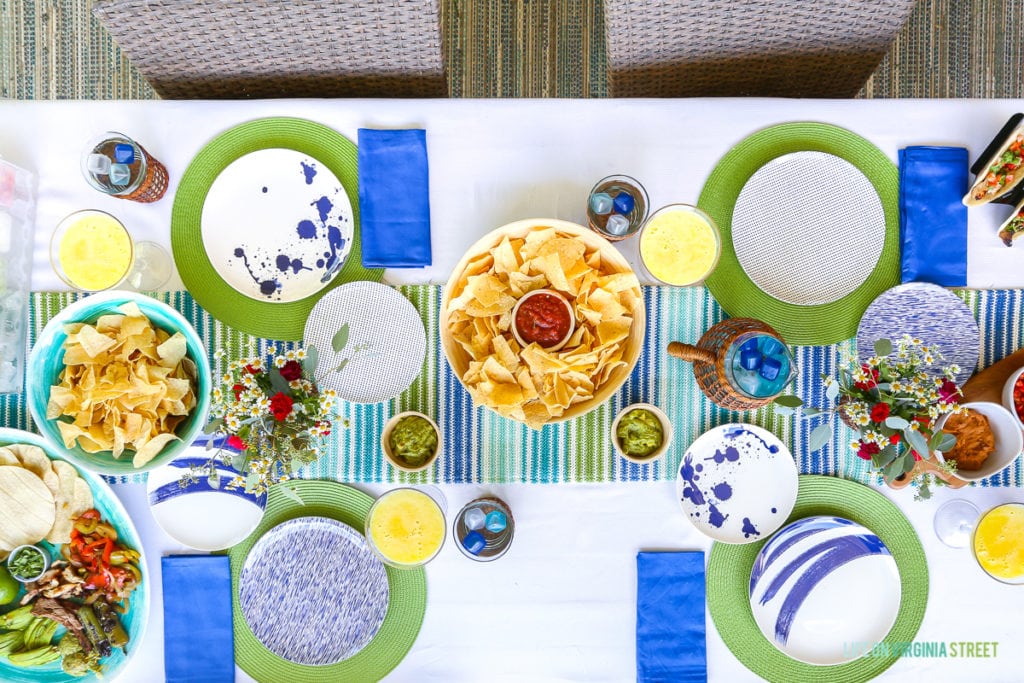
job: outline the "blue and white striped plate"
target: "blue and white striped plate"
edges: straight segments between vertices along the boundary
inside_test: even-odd
[[[212,449],[207,449],[206,444],[211,438],[202,434],[189,448],[165,466],[150,472],[147,481],[148,498],[154,518],[167,534],[185,546],[204,551],[223,550],[244,540],[261,522],[266,504],[266,494],[257,496],[240,489],[228,489],[227,484],[238,475],[237,470],[221,463],[216,464],[220,482],[217,488],[212,487],[206,475],[199,476],[193,483],[181,486],[182,478],[192,467],[203,467],[218,448],[235,453],[224,444],[224,438],[214,439]]]
[[[311,666],[335,664],[356,654],[371,641],[381,627],[387,612],[390,591],[386,569],[359,532],[338,520],[322,517],[300,517],[275,526],[257,541],[247,556],[239,577],[238,598],[242,614],[256,638],[273,653],[290,662]]]
[[[895,560],[878,536],[863,526],[839,517],[817,516],[798,520],[779,531],[760,551],[753,565],[749,587],[750,603],[755,621],[766,638],[782,652],[796,660],[815,665],[834,665],[854,660],[886,637],[896,620],[900,605],[901,593],[900,575]]]

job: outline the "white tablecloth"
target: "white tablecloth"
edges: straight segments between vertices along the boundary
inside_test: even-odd
[[[387,271],[391,283],[443,282],[464,250],[483,233],[514,219],[551,216],[583,223],[586,192],[598,177],[621,171],[644,182],[654,207],[673,202],[695,202],[708,172],[730,147],[755,130],[787,120],[823,121],[846,127],[872,141],[895,161],[898,147],[923,144],[966,146],[974,158],[1011,114],[1024,108],[1024,101],[808,101],[750,100],[549,100],[154,102],[0,102],[0,156],[39,174],[33,290],[61,289],[47,258],[49,234],[61,217],[79,208],[104,208],[121,218],[136,237],[169,245],[170,212],[178,178],[203,144],[231,125],[262,116],[299,116],[324,123],[354,139],[358,127],[425,127],[428,133],[434,266],[422,270]],[[428,567],[428,609],[418,641],[387,681],[625,681],[635,679],[635,553],[645,549],[709,549],[711,544],[680,515],[671,484],[444,486],[449,512],[487,491],[508,501],[517,519],[516,539],[507,556],[489,565],[467,561],[450,542]],[[955,496],[942,489],[933,502],[915,503],[910,492],[891,495],[919,532],[926,549],[930,580],[929,606],[917,641],[997,641],[997,656],[989,658],[902,658],[883,676],[883,680],[1013,681],[1024,667],[1018,614],[1024,613],[1024,589],[999,584],[983,575],[968,552],[948,549],[936,540],[930,524],[938,503]],[[167,166],[172,179],[167,197],[152,206],[113,199],[89,189],[79,171],[79,155],[86,139],[102,130],[120,130],[135,138]],[[142,485],[117,486],[143,537],[154,595],[149,628],[122,680],[149,683],[162,680],[163,634],[159,556],[184,550],[155,526]],[[990,206],[970,210],[968,280],[970,287],[1024,287],[1024,254],[1004,247],[993,234],[1010,207]],[[712,682],[758,680],[726,650],[708,617],[708,672]],[[1016,489],[967,489],[954,495],[972,499],[980,508],[1024,498]],[[621,246],[636,266],[635,243]],[[182,287],[176,276],[168,288]]]

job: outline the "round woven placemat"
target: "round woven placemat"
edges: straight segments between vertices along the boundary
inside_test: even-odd
[[[839,342],[855,336],[860,317],[874,298],[899,282],[900,269],[899,252],[898,169],[878,148],[863,138],[845,129],[822,123],[786,123],[762,130],[745,139],[726,154],[711,173],[700,195],[698,206],[714,219],[723,237],[719,264],[705,283],[717,301],[730,316],[755,318],[766,322],[776,329],[788,343],[821,345]],[[731,225],[736,200],[749,178],[766,163],[778,157],[800,151],[819,151],[837,156],[851,163],[867,177],[880,198],[885,214],[886,233],[881,255],[867,279],[849,294],[826,304],[804,306],[786,303],[771,296],[756,286],[742,268],[733,245]],[[826,203],[846,188],[816,187],[811,179],[792,188],[792,192],[814,192]],[[785,202],[786,196],[779,196],[776,201]]]
[[[362,264],[358,201],[357,149],[354,143],[330,128],[307,120],[292,118],[266,118],[248,122],[225,131],[204,146],[189,165],[179,183],[172,210],[171,239],[175,264],[185,285],[197,302],[215,318],[239,330],[262,337],[281,340],[301,340],[308,313],[325,292],[343,283],[358,280],[380,281],[383,269],[365,269]],[[201,234],[202,209],[207,195],[215,179],[231,162],[248,153],[267,148],[292,149],[309,155],[324,164],[343,185],[352,207],[354,226],[351,249],[342,268],[324,289],[298,301],[283,303],[257,301],[235,290],[215,270],[206,253]]]
[[[716,629],[731,652],[751,671],[769,681],[784,683],[858,683],[875,677],[893,664],[898,657],[893,655],[880,656],[868,655],[842,665],[819,666],[802,663],[788,657],[777,649],[764,637],[754,621],[749,602],[749,583],[752,566],[766,540],[741,546],[714,542],[707,568],[707,603]],[[854,521],[870,529],[881,538],[892,554],[899,568],[902,596],[897,620],[885,639],[889,643],[901,643],[913,641],[925,613],[929,582],[926,558],[918,536],[902,512],[882,494],[861,484],[832,477],[805,475],[799,477],[798,499],[788,522],[814,515],[833,515]]]
[[[336,519],[356,529],[363,529],[366,515],[374,501],[371,497],[353,488],[331,481],[295,481],[287,483],[302,498],[302,505],[274,487],[270,491],[265,515],[257,530],[244,541],[230,549],[235,649],[235,660],[242,669],[256,680],[276,683],[280,681],[334,683],[341,680],[350,683],[380,680],[402,660],[412,646],[422,625],[426,604],[426,582],[424,569],[402,570],[386,567],[390,591],[386,617],[374,638],[356,654],[336,664],[319,666],[310,666],[291,663],[274,654],[259,642],[248,625],[241,611],[238,595],[239,576],[250,549],[262,535],[278,524],[297,517],[316,516]]]

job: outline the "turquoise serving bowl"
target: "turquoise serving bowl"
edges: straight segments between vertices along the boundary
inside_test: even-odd
[[[125,291],[109,291],[90,295],[66,307],[48,322],[30,353],[27,370],[27,401],[32,418],[44,438],[69,460],[83,468],[106,475],[120,476],[147,471],[166,464],[186,449],[201,432],[206,423],[210,404],[211,374],[207,350],[192,325],[174,309],[147,295]],[[56,423],[59,418],[70,422],[70,417],[46,419],[46,410],[51,386],[58,384],[64,367],[65,325],[78,322],[95,323],[101,315],[120,313],[119,306],[133,301],[155,326],[172,334],[180,331],[185,337],[188,357],[195,362],[198,370],[196,393],[197,404],[187,419],[181,422],[175,431],[180,440],[167,444],[155,458],[139,468],[133,467],[131,451],[126,451],[119,460],[109,450],[90,454],[77,445],[70,449],[66,448]]]
[[[120,543],[140,553],[139,566],[143,579],[132,595],[127,612],[119,617],[129,637],[126,655],[121,649],[114,649],[113,654],[102,660],[104,681],[111,681],[117,678],[141,644],[149,618],[151,574],[148,570],[141,540],[127,512],[108,484],[99,477],[80,466],[75,466],[79,474],[87,483],[92,491],[94,508],[116,528]],[[24,668],[13,665],[6,658],[0,657],[0,681],[15,683],[68,683],[73,682],[92,683],[98,680],[94,672],[82,677],[71,676],[62,671],[60,660],[38,667]],[[0,446],[15,444],[29,444],[43,449],[51,460],[68,459],[64,448],[57,448],[37,434],[0,427]],[[43,541],[41,545],[50,550],[53,558],[60,558],[60,548]],[[16,608],[16,603],[0,607],[0,613]]]

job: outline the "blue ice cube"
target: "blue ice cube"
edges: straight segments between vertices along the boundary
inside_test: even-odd
[[[750,396],[756,397],[760,396],[760,389],[761,383],[757,373],[740,369],[733,372],[733,378],[738,388]]]
[[[759,337],[760,341],[761,339],[760,349],[764,355],[769,356],[778,355],[783,350],[783,346],[776,338],[766,335]]]
[[[134,162],[135,155],[133,146],[129,144],[119,143],[114,147],[114,161],[123,164],[130,164]]]
[[[635,201],[632,195],[625,191],[621,191],[615,196],[613,204],[615,211],[622,214],[628,214],[635,208]]]
[[[613,203],[611,196],[602,192],[591,195],[590,201],[590,205],[593,212],[598,215],[604,215],[608,214],[612,211]]]
[[[760,336],[755,336],[748,339],[740,346],[741,350],[759,350],[758,343],[759,345]]]
[[[89,172],[98,175],[104,175],[108,174],[111,166],[111,161],[107,156],[100,154],[89,154],[86,161],[87,168]]]
[[[630,222],[625,216],[618,214],[614,214],[608,217],[605,229],[608,234],[619,236],[627,234],[630,226]]]
[[[740,355],[741,366],[746,370],[755,371],[753,370],[758,370],[762,362],[762,355],[757,349],[742,349]]]
[[[486,540],[480,532],[476,531],[470,531],[462,540],[463,547],[470,553],[477,556],[486,546]]]
[[[122,163],[115,163],[110,165],[109,174],[109,179],[111,184],[117,186],[124,186],[129,184],[131,172],[128,166]]]
[[[486,526],[487,530],[493,533],[499,533],[505,529],[507,525],[507,519],[505,514],[499,510],[493,510],[486,515]]]
[[[482,510],[475,508],[468,509],[463,518],[466,529],[473,530],[477,530],[484,527],[486,518]]]
[[[769,381],[775,380],[779,375],[782,368],[782,364],[777,358],[769,357],[770,358],[765,358],[761,365],[759,372],[760,376]]]

